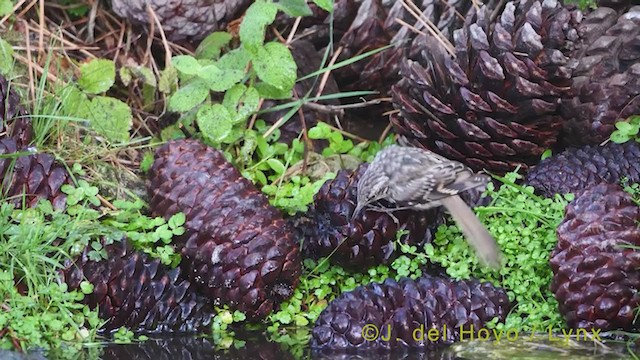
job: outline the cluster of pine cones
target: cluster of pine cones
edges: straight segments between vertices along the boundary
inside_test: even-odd
[[[422,147],[481,170],[503,173],[519,167],[529,171],[525,181],[545,196],[569,192],[576,194],[558,231],[558,242],[550,261],[554,276],[551,286],[570,327],[634,330],[639,326],[632,311],[640,305],[640,251],[620,245],[640,245],[640,234],[635,223],[640,217],[638,205],[615,184],[624,179],[640,182],[640,150],[636,144],[597,146],[609,136],[617,120],[640,112],[640,8],[618,0],[586,13],[555,0],[490,1],[478,8],[470,1],[423,0],[417,8],[442,33],[436,37],[422,22],[412,19],[403,2],[335,0],[334,35],[344,59],[391,42],[397,45],[365,61],[340,69],[333,74],[338,89],[360,86],[392,94],[396,112],[390,117],[395,130],[407,144]],[[169,142],[158,149],[148,181],[152,214],[168,218],[178,212],[186,213],[186,232],[174,243],[184,258],[179,268],[171,269],[134,250],[124,241],[105,245],[110,258],[96,262],[88,259],[86,252],[61,271],[61,277],[73,290],[87,279],[96,290],[83,301],[99,309],[109,331],[123,325],[142,332],[195,331],[207,326],[217,304],[244,311],[250,320],[261,320],[292,295],[301,274],[302,255],[318,257],[332,255],[334,263],[357,268],[393,260],[397,230],[410,230],[400,241],[417,246],[431,241],[435,227],[444,221],[441,210],[397,213],[397,222],[388,215],[366,210],[352,220],[356,184],[367,164],[352,172],[341,172],[319,190],[311,211],[289,221],[217,151],[192,139]],[[472,280],[457,282],[443,277],[427,275],[417,280],[405,279],[367,285],[341,295],[322,313],[313,332],[312,347],[323,350],[388,350],[403,347],[424,350],[456,340],[460,326],[473,324],[476,329],[495,318],[503,320],[511,307],[504,290]],[[68,173],[48,154],[19,156],[14,165],[2,158],[3,190],[31,206],[40,198],[50,199],[58,207],[65,207],[61,186],[70,182]],[[203,37],[201,26],[185,26],[184,22],[207,23],[217,29],[247,8],[249,1],[174,1],[170,3],[149,1],[158,16],[174,17],[177,25],[160,20],[175,39]],[[3,79],[0,83],[3,99],[3,154],[28,150],[32,131],[25,113]],[[301,23],[318,35],[306,37],[313,46],[326,46],[327,16],[319,13]],[[420,324],[449,328],[451,333],[435,342],[413,340],[409,330]],[[365,324],[400,332],[394,342],[363,340]],[[132,2],[112,1],[117,13],[135,20],[142,11]],[[544,150],[587,146],[562,152],[537,164]],[[465,199],[472,206],[483,202],[476,192]],[[418,35],[395,20],[415,24]],[[295,236],[296,230],[305,239],[301,250]],[[178,8],[192,11],[175,16]],[[13,166],[16,176],[5,176]]]

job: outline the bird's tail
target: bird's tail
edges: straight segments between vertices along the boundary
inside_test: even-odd
[[[501,266],[501,253],[495,240],[469,207],[458,195],[446,197],[440,200],[447,209],[456,223],[461,229],[467,240],[475,250],[482,262],[487,265],[497,269]]]

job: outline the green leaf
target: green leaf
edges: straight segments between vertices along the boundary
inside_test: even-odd
[[[219,104],[215,104],[213,105],[206,105],[200,108],[196,117],[199,127],[203,135],[209,140],[215,143],[219,143],[226,137],[229,135],[232,129],[232,125],[231,120],[233,117],[223,105]]]
[[[120,100],[114,98],[102,96],[96,96],[91,102],[88,112],[88,118],[93,129],[104,136],[111,141],[124,142],[129,139],[129,131],[132,125],[132,115],[131,110],[128,105]]]
[[[13,9],[14,5],[12,1],[10,0],[0,0],[0,16],[5,16],[13,13]]]
[[[547,158],[552,156],[552,150],[550,149],[546,149],[548,150],[545,150],[541,156],[541,160],[543,160]]]
[[[226,91],[223,101],[223,105],[232,113],[236,113],[236,117],[231,121],[235,124],[240,123],[244,121],[257,110],[260,104],[260,95],[256,89],[252,87],[247,87],[241,83]]]
[[[197,76],[205,81],[210,90],[220,92],[226,91],[241,81],[244,77],[244,72],[239,70],[229,69],[221,70],[215,65],[207,65],[202,68],[200,72],[198,72]]]
[[[131,70],[127,67],[122,67],[119,72],[119,75],[122,82],[125,86],[129,85],[133,79],[133,75]]]
[[[90,282],[86,281],[82,281],[80,284],[80,288],[83,294],[90,294],[93,292],[94,286]]]
[[[14,61],[13,57],[14,51],[12,47],[8,42],[3,39],[0,39],[0,73],[4,75],[8,74],[12,70]]]
[[[196,58],[188,55],[181,55],[171,58],[171,64],[180,72],[187,75],[195,75],[201,71],[202,67]]]
[[[312,12],[310,8],[307,4],[306,0],[279,0],[276,4],[280,9],[288,15],[292,17],[311,16]]]
[[[85,91],[92,94],[97,94],[105,92],[110,89],[115,82],[115,64],[113,61],[104,59],[95,59],[83,64],[80,67],[80,77],[78,81],[79,86]]]
[[[318,6],[324,10],[329,12],[333,12],[333,0],[313,0],[314,3]]]
[[[257,53],[258,50],[264,42],[265,36],[265,27],[273,22],[277,13],[278,8],[274,3],[258,0],[251,5],[247,10],[240,26],[239,35],[242,45],[252,53]]]
[[[286,170],[286,168],[284,164],[279,160],[274,158],[271,158],[266,161],[269,166],[278,174],[283,174]]]
[[[220,55],[222,48],[228,45],[232,38],[232,35],[226,32],[214,32],[201,41],[196,50],[195,53],[196,58],[201,59],[217,59]]]
[[[158,82],[158,87],[159,91],[163,93],[168,94],[172,93],[176,84],[177,84],[178,76],[177,70],[174,66],[169,66],[160,72],[160,76]]]
[[[174,229],[184,224],[186,220],[186,217],[184,213],[180,212],[175,214],[169,219],[168,224],[171,229]]]
[[[205,101],[205,100],[209,94],[209,88],[205,82],[201,80],[197,80],[191,82],[185,86],[180,88],[176,93],[172,95],[169,101],[169,110],[179,112],[186,112],[191,110]]]
[[[87,118],[88,116],[87,110],[88,110],[90,106],[90,102],[86,94],[81,91],[81,90],[74,86],[69,86],[62,89],[60,95],[62,102],[62,107],[66,115],[73,116],[81,118]]]
[[[249,52],[244,48],[240,47],[222,56],[215,64],[221,69],[233,69],[242,71],[244,73],[248,66],[251,56]]]
[[[614,131],[610,136],[611,141],[620,144],[627,142],[630,138],[628,135],[620,131]]]
[[[289,49],[283,44],[276,42],[270,42],[263,47],[259,48],[256,56],[252,57],[254,68],[259,78],[275,88],[285,91],[291,90],[296,81],[297,75],[297,67]]]
[[[254,86],[260,95],[262,97],[266,99],[291,99],[291,89],[286,90],[280,89],[263,82],[255,83]]]

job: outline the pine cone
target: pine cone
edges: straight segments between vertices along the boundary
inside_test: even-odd
[[[293,238],[293,231],[277,210],[269,204],[268,200],[250,181],[246,179],[227,161],[222,153],[194,140],[170,141],[156,151],[156,160],[150,171],[148,187],[153,215],[168,218],[179,212],[186,213],[186,233],[177,240],[177,246],[181,249],[183,257],[181,265],[205,295],[221,303],[245,312],[249,320],[264,318],[281,302],[289,297],[298,283],[301,272],[301,261],[298,247]]]
[[[575,26],[581,13],[564,7],[557,1],[543,1],[524,0],[508,2],[495,21],[490,20],[493,10],[486,6],[468,15],[462,28],[454,31],[455,57],[450,56],[442,45],[432,37],[420,36],[414,42],[413,57],[403,63],[401,70],[402,79],[392,90],[394,102],[401,115],[392,117],[394,128],[408,143],[434,151],[446,157],[465,163],[475,170],[487,169],[497,173],[505,173],[519,166],[525,169],[539,160],[541,154],[556,143],[563,121],[559,113],[561,98],[568,98],[571,73],[567,65],[571,41],[577,38]]]
[[[564,220],[557,229],[558,243],[551,255],[550,264],[554,275],[551,286],[559,305],[559,309],[571,328],[589,329],[596,328],[605,331],[616,329],[630,330],[638,327],[640,323],[634,316],[634,311],[640,304],[640,250],[622,246],[640,246],[640,230],[637,226],[640,216],[640,210],[631,197],[618,186],[609,184],[600,184],[587,189],[567,207]]]
[[[602,7],[587,15],[578,28],[580,39],[572,56],[571,64],[573,72],[572,97],[564,101],[563,112],[573,120],[566,123],[564,137],[566,143],[571,145],[598,144],[607,139],[615,129],[615,122],[640,112],[640,7],[636,6],[627,11],[625,6],[618,6],[622,11],[618,12],[612,8]]]
[[[406,211],[395,211],[393,215],[399,220],[400,228],[390,215],[372,210],[363,211],[355,218],[351,220],[357,201],[357,183],[369,164],[362,164],[353,172],[341,170],[334,179],[326,182],[314,197],[314,203],[310,211],[295,220],[297,228],[302,232],[305,255],[316,258],[330,256],[332,263],[349,268],[360,268],[391,262],[396,257],[395,248],[396,234],[401,227],[409,230],[409,234],[402,237],[401,242],[412,245],[421,245],[431,242],[438,226],[444,222],[443,213],[439,208],[423,212]]]
[[[135,24],[148,26],[155,21],[148,16],[147,3],[161,24],[164,32],[168,39],[172,41],[188,40],[193,41],[200,40],[215,31],[224,30],[229,22],[239,17],[248,7],[252,2],[248,0],[176,0],[172,1],[160,0],[112,0],[112,9],[119,16]]]
[[[11,87],[11,82],[0,75],[0,114],[2,114],[2,120],[0,123],[0,138],[7,136],[12,137],[15,141],[18,148],[21,149],[27,146],[32,140],[33,136],[33,132],[31,120],[28,116],[28,114],[24,108],[20,103],[20,97]]]
[[[314,204],[308,212],[295,219],[296,227],[302,234],[305,255],[315,258],[330,256],[332,263],[345,267],[361,269],[368,266],[390,263],[396,258],[395,244],[397,231],[403,228],[409,232],[399,240],[404,244],[420,246],[431,242],[439,225],[445,222],[444,210],[437,208],[422,212],[405,210],[392,212],[397,219],[398,225],[389,214],[370,210],[363,211],[351,221],[357,200],[357,181],[364,173],[369,164],[360,165],[354,172],[340,171],[334,179],[326,182],[314,197]],[[461,195],[468,204],[475,205],[485,204],[489,199],[480,197],[482,191],[472,190]]]
[[[334,300],[329,305],[320,315],[314,327],[310,345],[313,350],[352,352],[379,351],[384,352],[410,348],[423,351],[432,350],[445,344],[449,344],[460,339],[461,335],[469,339],[472,328],[475,335],[489,321],[497,317],[503,322],[511,307],[505,291],[495,287],[489,283],[481,283],[476,280],[454,281],[448,278],[426,275],[416,280],[404,278],[397,282],[392,279],[387,279],[381,284],[373,283],[342,294]],[[413,333],[424,325],[424,337]],[[432,334],[433,338],[428,337],[429,329],[438,329],[438,334]],[[372,336],[368,341],[363,336],[375,335],[374,325],[379,332],[379,336]],[[461,334],[460,329],[468,333]]]
[[[89,247],[73,262],[68,262],[65,269],[61,272],[62,278],[71,290],[78,290],[82,281],[88,281],[95,286],[93,293],[85,296],[83,302],[91,308],[98,307],[100,318],[108,321],[101,330],[108,332],[124,326],[136,332],[150,333],[173,332],[191,332],[206,329],[213,317],[213,303],[208,299],[196,293],[192,284],[186,279],[180,268],[170,269],[161,264],[159,260],[149,258],[146,254],[133,251],[126,241],[122,239],[104,247],[108,255],[108,259],[96,262],[89,259],[88,253],[93,249]]]
[[[1,190],[3,195],[17,208],[21,208],[23,204],[27,207],[34,207],[42,199],[50,200],[55,209],[64,209],[66,205],[66,195],[61,190],[63,185],[72,183],[70,176],[65,167],[57,163],[52,155],[41,153],[42,154],[20,155],[0,159],[0,175],[2,179]],[[22,151],[11,137],[0,138],[0,154],[11,154]]]
[[[547,197],[551,197],[555,194],[578,193],[590,186],[603,182],[610,183],[619,183],[622,179],[626,179],[631,183],[640,182],[640,145],[636,142],[630,141],[623,144],[609,143],[604,146],[586,146],[582,148],[569,149],[542,161],[528,172],[525,178],[525,183],[534,187],[537,192]]]

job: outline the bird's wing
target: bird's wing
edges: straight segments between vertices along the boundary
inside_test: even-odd
[[[416,149],[402,157],[398,167],[394,167],[388,174],[392,184],[402,184],[402,186],[394,186],[393,198],[400,204],[408,205],[423,204],[439,200],[445,197],[452,196],[469,189],[485,185],[488,180],[488,176],[476,174],[470,169],[461,163],[453,161],[431,152]]]

